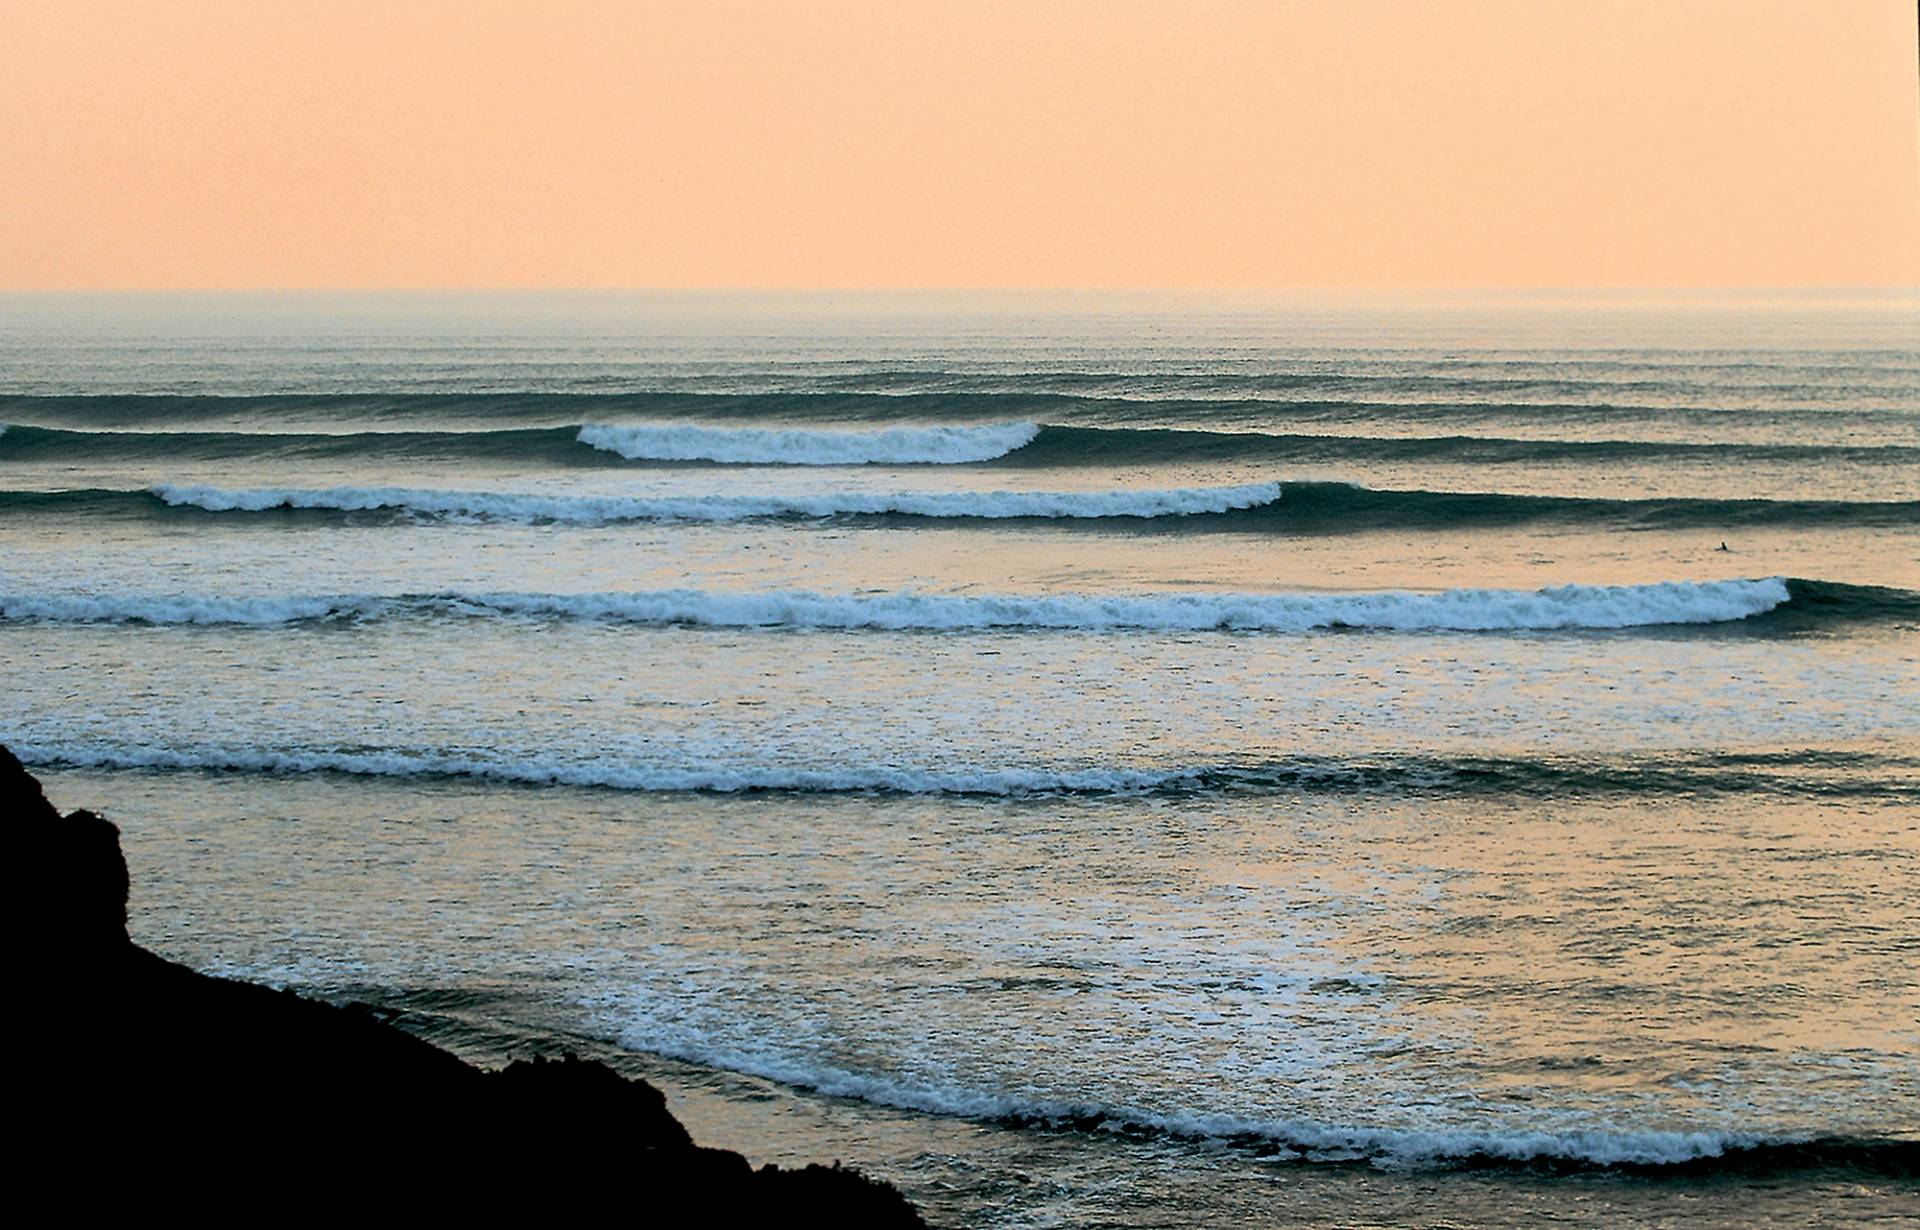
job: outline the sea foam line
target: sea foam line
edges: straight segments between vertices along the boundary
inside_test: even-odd
[[[976,425],[904,426],[866,430],[778,428],[735,428],[676,423],[583,426],[577,436],[581,443],[631,459],[785,465],[960,464],[993,460],[1032,443],[1041,428],[1031,421]]]
[[[1037,1098],[853,1071],[769,1052],[654,1035],[646,1025],[616,1031],[621,1044],[632,1049],[760,1078],[805,1091],[901,1109],[965,1119],[1059,1126],[1277,1146],[1304,1161],[1367,1161],[1380,1168],[1397,1169],[1478,1160],[1512,1163],[1549,1161],[1599,1167],[1655,1167],[1687,1165],[1762,1146],[1805,1143],[1811,1136],[1774,1137],[1724,1130],[1624,1130],[1474,1129],[1445,1126],[1402,1128],[1336,1125],[1300,1119],[1270,1119],[1195,1110],[1162,1111],[1090,1101]]]
[[[1791,600],[1785,579],[1776,578],[1613,586],[1572,585],[1534,590],[1461,589],[1431,593],[1400,591],[1357,593],[1168,593],[1125,595],[824,594],[808,591],[741,592],[677,590],[574,594],[453,591],[391,596],[357,594],[230,597],[187,595],[0,595],[0,619],[11,621],[236,626],[274,626],[314,620],[366,621],[407,616],[497,617],[728,628],[923,631],[1021,630],[1298,632],[1340,628],[1411,632],[1611,629],[1737,621],[1770,611]]]
[[[727,522],[773,518],[900,515],[945,519],[1072,519],[1151,518],[1227,512],[1270,504],[1282,496],[1279,482],[1232,486],[1151,490],[939,492],[899,493],[837,492],[823,495],[571,496],[386,487],[278,488],[231,489],[208,486],[161,484],[149,490],[166,504],[223,512],[260,512],[278,509],[389,510],[436,517],[583,525],[640,521]]]

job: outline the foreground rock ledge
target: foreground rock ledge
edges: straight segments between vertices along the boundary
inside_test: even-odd
[[[896,1189],[837,1166],[753,1167],[738,1153],[696,1146],[655,1087],[578,1058],[516,1062],[499,1072],[484,1071],[365,1014],[254,985],[205,976],[135,946],[126,932],[129,877],[114,825],[86,810],[61,817],[13,754],[0,746],[0,811],[15,842],[8,877],[18,955],[29,976],[15,1001],[13,1122],[26,1133],[14,1191],[56,1197],[72,1214],[110,1207],[230,1209],[375,1217],[475,1211],[579,1215],[711,1225],[773,1223],[919,1228],[925,1224]]]

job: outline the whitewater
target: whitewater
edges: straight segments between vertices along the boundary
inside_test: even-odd
[[[849,491],[819,495],[714,495],[642,497],[364,487],[227,489],[207,486],[162,484],[151,489],[166,504],[222,512],[257,512],[283,508],[349,511],[395,510],[427,516],[600,525],[624,521],[728,522],[770,518],[903,515],[932,518],[1005,520],[1023,518],[1086,519],[1184,516],[1252,508],[1281,498],[1280,483],[1262,483],[1212,488],[1156,490],[927,492],[876,493]]]
[[[577,436],[581,443],[631,459],[780,465],[965,464],[1000,458],[1033,442],[1041,430],[1031,421],[982,425],[937,425],[859,430],[740,428],[666,423],[582,426]]]
[[[1401,631],[1470,631],[1625,628],[1739,621],[1773,610],[1792,599],[1785,578],[1699,583],[1666,582],[1640,586],[1565,586],[1527,592],[1479,590],[1345,594],[1168,593],[1137,595],[1019,595],[736,593],[691,591],[565,594],[461,592],[403,595],[292,595],[283,597],[0,595],[0,619],[69,623],[146,623],[268,627],[313,620],[365,620],[412,616],[497,616],[732,628],[918,631],[1006,629],[1300,632],[1315,629],[1379,629]]]

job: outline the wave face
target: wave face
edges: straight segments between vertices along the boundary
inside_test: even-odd
[[[162,485],[151,490],[164,503],[218,512],[261,512],[273,510],[396,511],[431,517],[463,518],[575,525],[601,525],[630,521],[733,522],[756,519],[894,515],[953,520],[1152,518],[1224,513],[1280,499],[1278,482],[1211,488],[1069,492],[1020,492],[838,493],[814,496],[748,496],[726,495],[667,497],[566,496],[424,489],[339,487],[318,489],[265,488],[245,489]]]
[[[1719,532],[1743,526],[1858,527],[1920,527],[1920,500],[1882,501],[1723,499],[1620,499],[1415,490],[1383,490],[1342,483],[1286,483],[1286,500],[1231,518],[1220,518],[1220,528],[1264,529],[1300,533],[1330,533],[1390,529],[1427,530],[1481,529],[1539,524],[1592,525],[1602,523],[1624,529],[1694,529]]]
[[[1359,435],[1181,428],[1048,425],[1028,445],[1005,458],[1009,464],[1052,467],[1192,463],[1325,462],[1434,463],[1493,465],[1705,460],[1748,463],[1841,462],[1852,465],[1920,465],[1920,448],[1892,445],[1846,447],[1834,445],[1727,443],[1632,439],[1538,439],[1479,434],[1422,435],[1410,434]]]
[[[897,464],[959,464],[989,461],[1032,443],[1041,429],[1030,421],[970,426],[893,427],[866,431],[719,427],[685,424],[587,425],[578,432],[580,442],[633,460],[706,461],[735,464],[830,465]]]
[[[270,749],[246,745],[161,746],[139,743],[7,739],[8,746],[25,764],[65,768],[298,775],[320,774],[393,779],[465,779],[512,784],[659,793],[774,793],[1027,798],[1057,796],[1126,797],[1379,793],[1553,800],[1571,797],[1756,796],[1920,801],[1920,763],[1908,757],[1825,751],[1516,759],[1414,755],[1361,758],[1302,756],[1274,760],[1164,766],[1016,767],[985,765],[919,768],[851,763],[825,767],[777,763],[634,763],[624,759],[553,755],[524,757],[432,748]]]
[[[1609,629],[1740,621],[1775,610],[1794,599],[1786,579],[1673,582],[1631,586],[1563,586],[1531,591],[1468,589],[1439,592],[1081,595],[993,596],[928,594],[834,595],[802,591],[735,593],[687,590],[584,594],[458,592],[390,597],[355,595],[250,598],[62,596],[0,596],[0,619],[62,623],[126,623],[267,626],[317,620],[363,620],[403,615],[491,615],[656,625],[685,625],[732,628],[950,631],[998,629],[1299,632],[1317,629],[1369,629],[1399,631],[1496,631]]]

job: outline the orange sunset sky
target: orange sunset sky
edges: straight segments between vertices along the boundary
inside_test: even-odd
[[[0,288],[399,287],[1272,287],[1913,285],[1920,282],[1920,109],[1913,0],[1434,0],[1327,2],[639,2],[635,0],[0,0]]]

